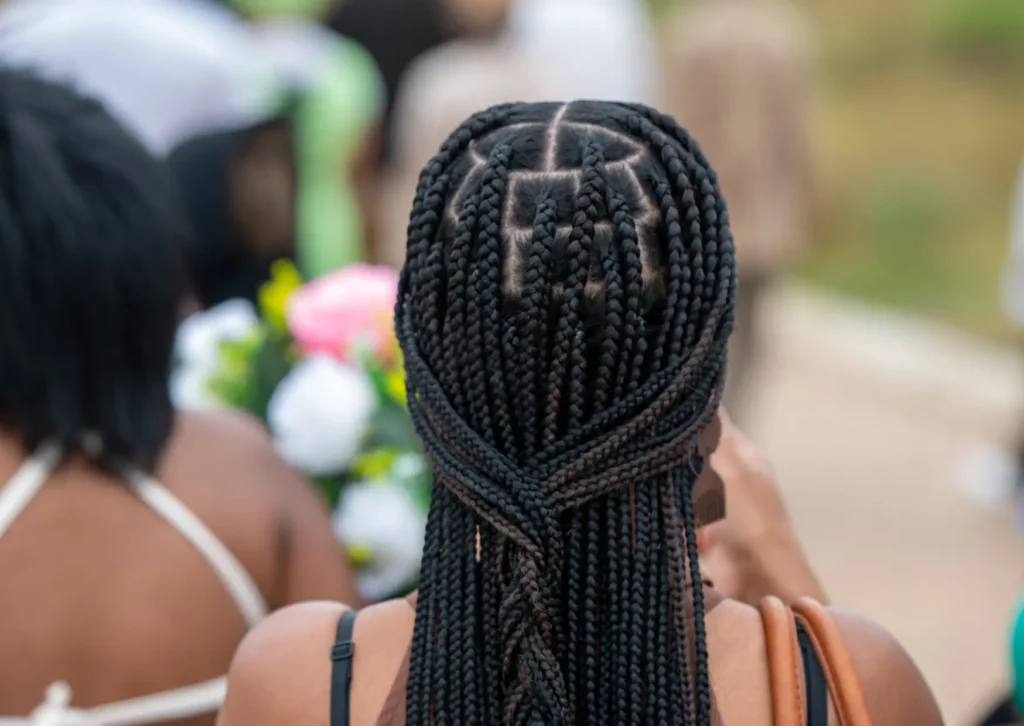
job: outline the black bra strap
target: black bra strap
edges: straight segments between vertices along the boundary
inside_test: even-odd
[[[350,691],[352,674],[352,663],[354,652],[353,632],[356,615],[355,611],[346,611],[341,617],[338,625],[336,641],[331,651],[332,669],[330,726],[348,726],[349,722]]]
[[[828,726],[828,687],[823,668],[811,641],[803,626],[798,621],[797,628],[797,635],[803,663],[807,717],[807,726]]]

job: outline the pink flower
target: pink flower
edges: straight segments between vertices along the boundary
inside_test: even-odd
[[[369,350],[383,363],[389,363],[394,354],[393,310],[397,299],[398,275],[392,268],[362,264],[353,264],[341,270],[316,279],[294,293],[287,305],[287,321],[289,329],[304,356],[326,354],[343,361],[354,362],[359,350]]]

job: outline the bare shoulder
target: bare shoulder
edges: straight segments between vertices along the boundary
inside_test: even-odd
[[[178,413],[171,442],[171,454],[177,448],[195,448],[200,447],[214,451],[221,457],[230,458],[262,451],[272,451],[273,447],[269,434],[261,422],[254,417],[241,411],[217,411],[187,412]]]
[[[276,453],[271,437],[261,422],[249,415],[234,411],[180,413],[177,418],[174,431],[163,467],[171,484],[177,481],[188,487],[190,481],[207,488],[206,482],[215,481],[220,492],[244,487],[247,495],[270,494],[282,487],[292,489],[303,484],[302,479],[294,474]]]
[[[349,563],[333,532],[328,505],[312,482],[287,465],[277,453],[271,437],[262,423],[246,415],[233,412],[179,414],[171,444],[160,471],[160,478],[231,548],[255,578],[272,609],[293,603],[320,600],[360,603]]]
[[[299,604],[279,610],[250,632],[243,641],[235,655],[228,678],[228,695],[217,722],[221,726],[267,726],[285,723],[301,723],[310,726],[327,726],[329,718],[330,688],[330,649],[334,641],[338,621],[347,608],[339,604],[319,602]]]
[[[935,699],[917,666],[907,652],[891,634],[873,621],[851,612],[838,609],[828,609],[849,653],[863,690],[868,709],[876,726],[911,724],[918,726],[941,726],[943,721]]]
[[[331,649],[335,641],[339,619],[348,608],[337,603],[315,602],[291,606],[275,613],[248,634],[236,654],[228,678],[228,695],[218,721],[219,726],[277,726],[281,724],[300,723],[306,726],[328,726],[331,692]],[[356,620],[351,709],[352,723],[374,723],[381,710],[409,649],[415,619],[413,610],[405,600],[395,600],[361,610]]]

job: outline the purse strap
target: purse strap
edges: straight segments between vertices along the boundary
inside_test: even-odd
[[[831,700],[835,707],[840,726],[871,726],[871,720],[857,675],[847,649],[832,618],[824,607],[815,601],[805,598],[788,607],[775,597],[767,597],[759,606],[765,634],[774,726],[805,726],[805,697],[796,625],[798,619],[809,637],[824,671]]]
[[[832,617],[820,603],[809,598],[800,598],[792,607],[812,642],[823,668],[831,696],[839,717],[841,726],[871,726],[871,719],[853,662]]]

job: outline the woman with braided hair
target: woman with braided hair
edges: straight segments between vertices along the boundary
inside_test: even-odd
[[[585,724],[761,725],[939,724],[934,701],[913,664],[890,636],[861,618],[834,614],[805,599],[790,608],[774,598],[755,608],[719,596],[701,577],[696,530],[722,512],[709,457],[723,429],[718,415],[736,287],[732,240],[715,173],[688,134],[670,119],[642,106],[578,101],[571,104],[509,104],[478,113],[457,129],[423,171],[413,211],[395,323],[407,365],[410,410],[432,464],[435,482],[418,595],[353,613],[336,604],[303,604],[274,617],[247,639],[236,656],[221,726],[286,724],[380,726],[581,726]],[[741,457],[732,463],[732,478],[745,476]]]

